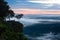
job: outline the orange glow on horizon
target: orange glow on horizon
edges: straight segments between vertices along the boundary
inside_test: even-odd
[[[12,9],[15,13],[20,14],[60,14],[60,10],[56,11],[57,10],[51,10],[53,11],[49,10],[43,10],[31,9]]]

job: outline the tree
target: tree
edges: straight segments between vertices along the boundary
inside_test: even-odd
[[[15,16],[17,19],[20,19],[23,15],[24,14],[19,14]]]
[[[9,17],[9,18],[14,16],[14,13],[11,9],[10,11],[10,6],[9,8],[8,3],[3,0],[0,0],[0,40],[26,40],[23,34],[23,24],[15,21],[5,21],[3,20],[7,17]],[[20,18],[23,16],[20,16],[18,17],[17,18],[21,17]]]
[[[10,6],[9,8],[8,3],[3,0],[0,0],[0,18],[4,18],[3,19],[7,16],[10,15],[14,15],[14,13],[11,9],[10,11]],[[13,13],[12,14],[12,12],[13,12]]]
[[[20,20],[18,19],[22,18],[23,14],[19,14],[15,16],[18,20],[19,22]]]
[[[8,18],[10,22],[10,18],[14,17],[14,12],[11,10],[10,9],[8,13],[10,14],[5,18]]]

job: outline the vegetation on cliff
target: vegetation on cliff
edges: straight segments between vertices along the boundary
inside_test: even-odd
[[[3,0],[0,0],[0,40],[26,40],[28,39],[24,36],[23,31],[23,24],[15,21],[14,20],[12,21],[6,21],[6,17],[14,17],[14,13],[15,14],[11,9],[10,11],[10,6],[9,8],[8,3]]]

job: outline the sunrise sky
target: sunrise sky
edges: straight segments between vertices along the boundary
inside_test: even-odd
[[[25,14],[60,14],[60,0],[6,0],[11,8],[15,13],[22,14],[20,13]]]

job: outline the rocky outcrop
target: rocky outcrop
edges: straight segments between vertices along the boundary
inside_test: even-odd
[[[18,22],[12,21],[9,21],[5,22],[1,22],[0,25],[0,40],[26,40],[28,39],[24,36],[23,31],[23,24],[22,24]]]

